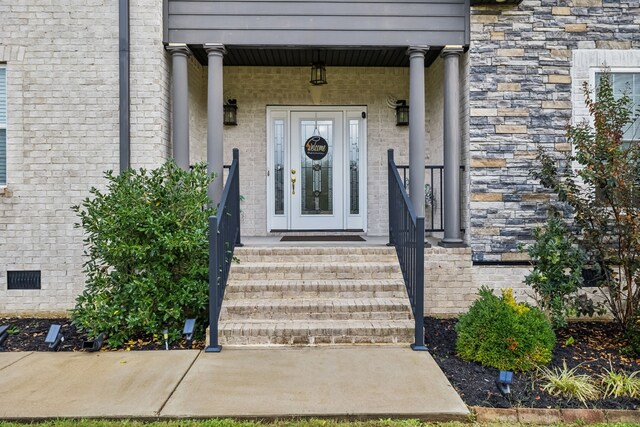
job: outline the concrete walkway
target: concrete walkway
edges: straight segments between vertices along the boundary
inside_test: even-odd
[[[277,418],[296,416],[349,417],[413,417],[428,420],[464,420],[470,413],[428,352],[413,352],[408,347],[372,346],[349,347],[249,348],[225,348],[220,354],[208,354],[197,351],[169,351],[77,353],[0,353],[0,419],[30,419],[78,417],[143,418],[210,418],[214,417]]]

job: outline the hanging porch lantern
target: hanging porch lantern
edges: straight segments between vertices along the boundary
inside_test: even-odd
[[[396,126],[407,126],[409,123],[409,107],[406,103],[406,100],[398,100],[396,103]]]
[[[223,107],[223,121],[224,125],[237,125],[237,99],[229,99]]]
[[[326,70],[324,62],[313,62],[311,68],[311,74],[310,83],[313,85],[322,85],[327,84],[326,75]]]

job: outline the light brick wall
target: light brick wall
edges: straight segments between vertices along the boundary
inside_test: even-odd
[[[261,236],[267,234],[266,215],[266,105],[313,105],[310,89],[308,67],[224,67],[224,96],[236,98],[238,102],[238,126],[225,126],[225,164],[230,163],[231,149],[236,146],[240,149],[242,178],[241,183],[241,192],[244,196],[242,220],[243,234]],[[372,235],[382,235],[387,233],[387,154],[386,150],[393,147],[396,151],[397,164],[408,164],[408,128],[395,126],[395,111],[387,106],[387,98],[391,96],[397,99],[408,99],[408,68],[367,68],[329,67],[327,71],[328,84],[322,87],[320,105],[367,105],[368,153],[368,232]],[[441,88],[426,88],[427,93]]]
[[[425,249],[425,314],[437,316],[452,316],[465,312],[477,298],[480,287],[486,286],[498,293],[498,290],[511,287],[517,300],[532,303],[530,288],[524,284],[524,278],[531,269],[525,266],[491,266],[473,265],[471,258],[471,248],[465,248],[447,249],[435,246]]]
[[[131,117],[131,166],[135,168],[143,167],[155,168],[171,157],[172,149],[170,138],[171,132],[170,120],[171,116],[170,95],[171,66],[169,53],[165,51],[162,41],[163,21],[162,1],[157,0],[134,0],[130,6],[130,53]],[[117,33],[117,20],[115,29]]]
[[[61,311],[72,307],[76,296],[84,286],[82,232],[73,226],[77,219],[69,208],[87,196],[90,186],[104,186],[103,170],[118,168],[118,2],[103,0],[68,0],[61,2],[38,0],[0,3],[0,62],[6,63],[8,84],[8,185],[0,199],[0,313]],[[131,5],[132,31],[131,93],[132,97],[132,165],[152,166],[166,158],[168,143],[168,76],[164,51],[161,42],[162,5],[158,0],[146,0]],[[6,270],[42,270],[42,290],[6,291]]]

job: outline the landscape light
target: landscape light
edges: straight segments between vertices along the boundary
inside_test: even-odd
[[[184,339],[185,339],[188,347],[191,348],[192,346],[193,336],[195,328],[195,319],[187,319],[185,322],[183,332]]]
[[[498,389],[502,396],[506,397],[506,395],[510,394],[510,386],[513,382],[513,372],[509,371],[500,371],[497,379],[496,380],[496,385]]]
[[[62,336],[61,331],[61,325],[56,324],[52,324],[45,339],[45,344],[48,344],[48,348],[53,351],[57,351],[64,340],[63,334]]]
[[[169,337],[168,330],[169,329],[164,329],[163,332],[163,336],[165,343],[165,350],[169,350],[168,337]]]
[[[8,329],[9,327],[5,325],[0,325],[0,347],[3,347],[8,337]]]
[[[88,341],[84,341],[82,346],[83,350],[90,352],[94,352],[100,350],[103,344],[105,337],[103,333],[99,333],[97,337],[93,340]]]

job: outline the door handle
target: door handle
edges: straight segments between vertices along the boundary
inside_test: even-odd
[[[297,170],[293,169],[291,171],[291,177],[292,191],[292,195],[295,195],[295,188],[296,178],[295,173],[296,175],[296,171]]]

